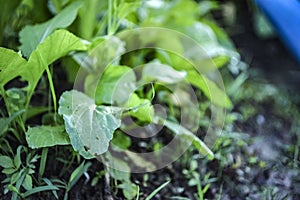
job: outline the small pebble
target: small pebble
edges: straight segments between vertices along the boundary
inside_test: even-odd
[[[261,125],[265,123],[265,117],[263,115],[259,114],[256,118],[256,121],[258,125]]]

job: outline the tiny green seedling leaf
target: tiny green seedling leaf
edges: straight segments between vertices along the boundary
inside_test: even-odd
[[[66,145],[70,144],[70,141],[68,135],[65,131],[65,130],[64,126],[40,126],[36,127],[32,127],[34,128],[29,127],[27,132],[26,133],[26,139],[29,146],[29,147],[34,149],[36,148],[49,147],[57,145]]]
[[[71,90],[63,93],[59,101],[59,108],[58,113],[63,116],[65,123],[66,130],[70,138],[71,144],[75,151],[79,151],[80,154],[86,158],[90,158],[104,153],[108,150],[109,142],[113,138],[113,134],[116,129],[120,127],[121,123],[121,117],[122,109],[118,107],[106,106],[97,106],[92,99],[83,93],[75,90]]]
[[[126,199],[132,199],[137,195],[138,187],[137,185],[131,182],[127,181],[128,182],[123,182],[123,183],[118,185],[117,187],[123,190],[123,193]]]
[[[77,1],[71,4],[50,20],[44,23],[39,24],[35,25],[31,25],[25,26],[25,28],[20,31],[19,35],[21,44],[20,49],[25,56],[28,57],[38,45],[39,44],[45,40],[45,38],[55,31],[56,29],[61,28],[65,28],[72,24],[72,23],[75,19],[76,18],[78,9],[81,7],[82,2]]]

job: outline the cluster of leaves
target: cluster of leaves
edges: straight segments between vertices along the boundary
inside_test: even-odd
[[[62,145],[71,145],[74,155],[89,159],[93,158],[108,159],[113,155],[107,152],[110,145],[117,151],[124,151],[131,147],[131,140],[120,128],[125,125],[121,120],[129,116],[135,119],[135,124],[146,124],[165,125],[169,131],[190,143],[202,154],[212,159],[214,155],[201,139],[191,132],[195,131],[180,125],[180,106],[185,106],[193,97],[183,90],[190,84],[198,90],[198,98],[206,102],[211,101],[216,107],[225,108],[231,107],[231,103],[227,96],[212,79],[198,73],[212,71],[227,64],[234,65],[239,58],[228,38],[218,26],[208,19],[210,10],[215,8],[216,4],[205,1],[199,4],[191,0],[165,1],[158,1],[157,5],[150,1],[109,0],[105,1],[74,1],[70,0],[60,1],[50,0],[47,6],[39,5],[43,10],[48,9],[44,16],[49,18],[49,12],[55,16],[42,23],[23,26],[18,35],[20,43],[19,52],[4,47],[0,47],[0,79],[1,103],[5,105],[5,109],[1,110],[0,127],[1,145],[1,154],[5,154],[6,150],[17,148],[14,160],[6,155],[0,155],[0,166],[4,168],[3,173],[7,175],[5,192],[12,191],[14,200],[19,196],[24,198],[34,193],[50,189],[57,198],[56,190],[63,187],[68,192],[90,164],[80,165],[71,177],[68,184],[54,186],[50,180],[42,177],[47,157],[47,148]],[[171,28],[189,36],[199,44],[207,54],[205,58],[199,58],[197,52],[188,52],[188,62],[176,54],[160,49],[146,49],[128,53],[128,44],[117,35],[118,32],[138,27],[151,27]],[[84,71],[82,81],[83,90],[70,90],[60,94],[55,89],[58,85],[53,78],[60,75],[56,73],[57,64],[64,68],[70,82],[76,85],[76,74]],[[146,36],[137,40],[146,45],[155,42],[172,47],[182,53],[186,50],[178,37],[169,38],[167,33],[153,38]],[[119,186],[129,200],[137,194],[137,186],[130,182],[130,177],[115,170],[110,170],[111,177],[123,182]],[[50,91],[44,91],[41,96],[48,97],[46,102],[36,107],[34,98],[43,84],[48,85]],[[22,6],[31,11],[36,10],[34,1],[23,1],[18,4],[10,3],[10,12],[17,6]],[[33,187],[34,163],[41,157],[41,162],[39,180],[35,182],[40,187]],[[154,108],[153,103],[168,105],[167,118],[162,118]],[[21,166],[20,153],[23,149],[27,156],[26,163]],[[130,172],[129,166],[124,162],[118,161],[125,171]],[[179,102],[173,96],[184,96],[186,102]],[[38,125],[29,122],[42,117],[42,123]],[[142,158],[134,157],[127,153],[128,159],[141,161]],[[1,29],[13,28],[2,22]],[[31,149],[43,149],[41,156],[37,151]],[[11,148],[10,143],[20,144]],[[0,40],[9,37],[0,35]],[[196,70],[193,65],[202,66]],[[57,106],[57,95],[60,96]]]

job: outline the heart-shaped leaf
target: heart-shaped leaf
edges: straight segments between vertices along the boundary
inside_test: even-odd
[[[66,130],[69,135],[71,143],[75,151],[79,151],[80,154],[86,158],[91,158],[98,155],[106,152],[108,148],[110,140],[112,140],[114,131],[121,125],[121,117],[122,109],[118,107],[106,106],[97,106],[92,99],[83,93],[75,90],[71,90],[63,93],[59,101],[59,108],[58,113],[63,116],[65,123]]]

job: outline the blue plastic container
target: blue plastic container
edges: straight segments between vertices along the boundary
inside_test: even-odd
[[[279,36],[295,56],[300,64],[300,0],[253,0],[258,6],[265,14],[272,24]]]

